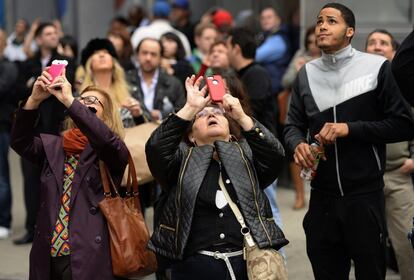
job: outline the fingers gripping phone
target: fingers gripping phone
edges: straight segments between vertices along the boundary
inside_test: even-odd
[[[52,81],[50,82],[54,83],[53,82],[57,77],[61,76],[63,71],[68,64],[68,61],[66,60],[53,60],[51,65],[48,70],[48,72],[52,77]]]
[[[207,87],[211,97],[211,100],[216,103],[220,103],[223,101],[223,97],[226,92],[224,83],[222,77],[219,75],[215,75],[211,76],[206,76]]]

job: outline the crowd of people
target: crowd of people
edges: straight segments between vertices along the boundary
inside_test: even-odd
[[[251,234],[260,248],[275,248],[283,255],[289,236],[283,235],[283,225],[276,201],[278,177],[284,166],[289,170],[296,194],[292,207],[299,210],[309,206],[303,222],[307,252],[316,279],[348,279],[352,259],[357,279],[385,279],[387,256],[386,248],[392,246],[402,280],[414,278],[414,251],[407,237],[414,215],[414,143],[413,96],[410,92],[412,49],[410,37],[401,46],[387,30],[375,29],[367,36],[365,50],[358,51],[350,45],[356,30],[355,16],[349,8],[339,3],[328,3],[320,9],[315,24],[307,29],[302,47],[298,46],[299,34],[295,25],[283,22],[278,10],[270,6],[261,9],[256,27],[254,13],[236,23],[231,12],[219,7],[209,9],[196,24],[191,21],[191,8],[188,0],[156,0],[149,15],[141,6],[131,7],[128,17],[118,16],[112,19],[105,38],[93,38],[80,50],[74,36],[64,33],[59,21],[45,22],[37,19],[31,24],[21,18],[9,36],[0,29],[0,239],[11,238],[11,190],[8,157],[9,146],[21,156],[26,219],[24,235],[14,240],[15,245],[33,243],[30,259],[30,279],[117,279],[111,271],[108,231],[98,205],[103,196],[99,173],[99,159],[107,165],[115,182],[120,183],[128,158],[127,148],[123,142],[124,130],[149,122],[160,124],[146,144],[146,159],[154,180],[141,187],[143,207],[154,206],[154,233],[148,245],[158,255],[157,279],[191,279],[196,274],[202,279],[247,279],[246,263],[243,257],[243,238],[239,225],[219,184],[225,185],[231,198],[240,208]],[[310,202],[305,201],[304,182],[300,175],[302,169],[316,167],[311,142],[324,149],[311,185]],[[222,75],[226,91],[221,103],[212,103],[203,76]],[[48,70],[53,60],[66,60],[68,64],[60,77],[53,79]]]

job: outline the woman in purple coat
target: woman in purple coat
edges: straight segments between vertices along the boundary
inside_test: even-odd
[[[104,197],[99,168],[99,160],[103,161],[108,167],[116,184],[121,180],[128,158],[128,151],[122,139],[123,129],[119,114],[108,93],[96,87],[87,87],[76,100],[72,95],[71,86],[64,74],[53,81],[46,70],[36,80],[32,93],[25,104],[18,111],[12,131],[11,147],[19,154],[42,168],[41,179],[41,198],[33,245],[30,255],[30,280],[67,279],[85,280],[98,279],[116,279],[112,273],[110,250],[106,220],[97,206]],[[67,130],[60,136],[45,134],[35,135],[33,128],[38,116],[38,105],[53,94],[67,109],[69,117]]]

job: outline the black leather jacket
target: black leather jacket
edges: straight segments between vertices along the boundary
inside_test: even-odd
[[[253,129],[243,133],[244,139],[237,142],[216,141],[213,146],[207,145],[195,147],[189,147],[182,143],[182,136],[192,123],[171,114],[151,136],[146,145],[146,154],[149,167],[156,180],[161,184],[163,191],[159,205],[156,210],[156,218],[154,232],[149,243],[149,248],[165,258],[181,261],[191,228],[195,204],[198,192],[211,161],[215,149],[219,158],[235,188],[240,209],[253,236],[260,248],[269,247],[280,248],[288,243],[279,227],[274,222],[270,205],[266,196],[262,189],[268,186],[275,180],[280,169],[284,152],[282,145],[265,127],[256,121]]]

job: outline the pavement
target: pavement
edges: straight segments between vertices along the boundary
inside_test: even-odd
[[[11,178],[13,196],[13,208],[12,210],[13,218],[12,229],[13,231],[11,239],[0,240],[0,280],[19,280],[28,279],[29,263],[29,254],[31,245],[23,245],[17,246],[13,245],[12,240],[21,237],[24,233],[25,209],[24,210],[23,195],[22,178],[20,166],[20,162],[17,155],[12,150],[9,156],[10,160]],[[302,226],[302,221],[307,209],[297,210],[293,210],[292,207],[294,200],[294,189],[281,187],[277,191],[277,202],[279,206],[284,226],[284,232],[287,238],[291,242],[285,247],[285,252],[287,256],[287,262],[289,277],[292,280],[309,280],[314,279],[312,272],[311,266],[306,254],[306,244],[305,235]],[[387,271],[387,280],[395,280],[400,279],[399,275],[391,271]],[[147,213],[147,220],[152,222],[152,210]],[[309,187],[306,187],[306,201],[309,197]],[[143,278],[146,280],[154,280],[155,276],[150,276]],[[355,279],[352,270],[350,279]],[[152,229],[152,224],[148,226]]]

